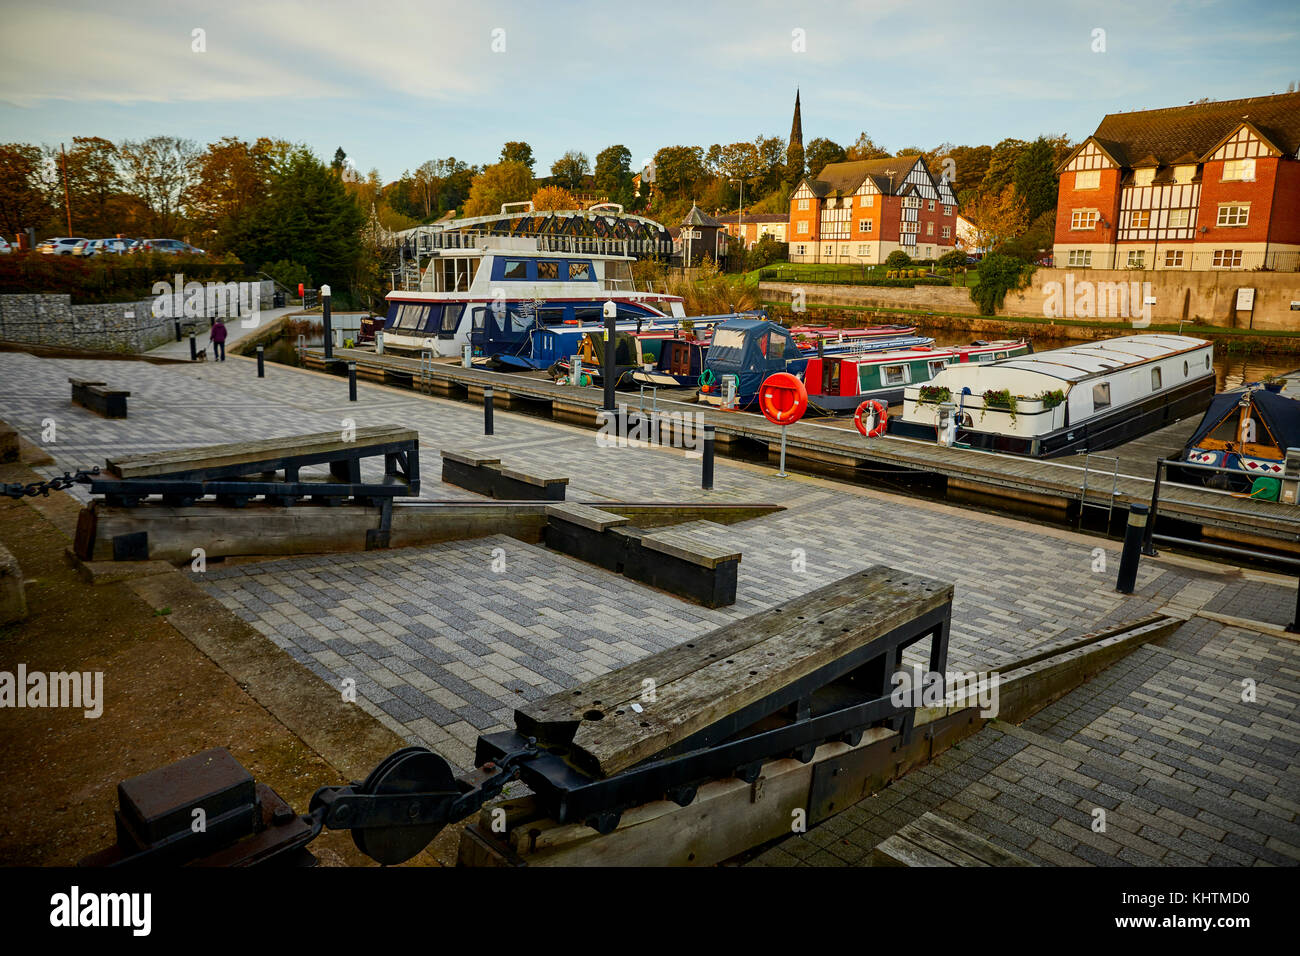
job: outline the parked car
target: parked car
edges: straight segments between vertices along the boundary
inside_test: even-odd
[[[108,254],[125,254],[131,246],[133,241],[129,239],[117,238],[105,238],[101,239],[90,240],[82,250],[80,254],[84,256],[92,256]]]
[[[73,254],[78,244],[87,241],[83,238],[56,237],[45,240],[36,246],[36,251],[45,254],[68,255]]]
[[[0,237],[0,254],[8,254],[14,251],[13,246],[6,240]]]
[[[169,239],[145,239],[136,241],[131,248],[131,252],[155,252],[174,255],[203,255],[204,251],[179,240]]]

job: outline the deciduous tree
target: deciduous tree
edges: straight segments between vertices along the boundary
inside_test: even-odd
[[[473,179],[465,209],[465,216],[470,217],[497,214],[502,204],[527,200],[533,194],[533,175],[525,163],[514,161],[505,161],[486,168]]]

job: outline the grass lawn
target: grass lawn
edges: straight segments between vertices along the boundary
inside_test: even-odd
[[[775,271],[776,275],[768,281],[803,281],[811,283],[831,283],[870,279],[884,279],[889,269],[884,265],[860,265],[776,262],[757,270],[746,272],[743,277],[746,285],[756,287],[759,281],[759,274],[764,271]],[[962,275],[942,277],[952,279],[954,285],[963,286],[974,282],[974,271]]]

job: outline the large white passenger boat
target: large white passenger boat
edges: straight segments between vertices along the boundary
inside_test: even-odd
[[[929,383],[906,387],[902,419],[889,422],[890,434],[936,439],[941,409],[947,406],[957,416],[956,444],[1037,457],[1048,457],[1109,448],[1204,410],[1214,394],[1213,346],[1205,340],[1170,334],[1142,334],[1094,342],[983,364],[955,364],[942,369]]]
[[[632,274],[633,256],[623,254],[619,241],[569,236],[534,236],[520,237],[453,234],[446,238],[455,242],[433,250],[426,263],[404,288],[389,293],[383,343],[385,350],[430,351],[439,356],[458,356],[469,343],[480,356],[522,356],[528,352],[529,337],[538,330],[601,324],[605,301],[616,302],[620,328],[634,329],[673,324],[686,316],[680,296],[636,289]]]

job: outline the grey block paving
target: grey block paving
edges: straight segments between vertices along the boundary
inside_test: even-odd
[[[511,726],[512,709],[879,563],[956,583],[950,668],[985,671],[1092,631],[1141,617],[1171,603],[1280,622],[1295,592],[1144,560],[1134,596],[1114,592],[1117,545],[895,496],[872,495],[829,483],[777,479],[768,471],[719,461],[715,492],[699,490],[699,460],[675,450],[598,447],[593,431],[524,416],[498,413],[496,437],[484,437],[479,408],[361,383],[358,403],[346,402],[346,381],[274,366],[259,381],[250,362],[171,367],[128,362],[46,360],[0,352],[0,415],[36,444],[51,417],[57,430],[50,473],[100,463],[109,455],[342,428],[396,423],[420,430],[425,499],[479,500],[437,480],[440,447],[490,450],[514,467],[570,475],[569,500],[774,501],[787,509],[775,515],[733,526],[691,521],[677,530],[743,552],[734,607],[707,610],[535,545],[501,536],[406,549],[209,566],[202,586],[333,688],[354,679],[360,706],[409,741],[427,744],[467,770],[478,734]],[[757,862],[774,865],[861,864],[877,843],[923,812],[937,811],[1039,864],[1296,862],[1298,645],[1195,618],[1156,648],[1143,649],[1017,728],[992,727],[832,821],[761,855]],[[69,404],[67,376],[95,377],[132,391],[129,420],[107,421]],[[1112,822],[1104,835],[1090,830],[1092,807],[1106,808]],[[1241,680],[1256,681],[1257,704],[1240,703]],[[1108,573],[1093,573],[1093,550],[1106,550]],[[493,549],[504,551],[505,571],[492,572]]]

